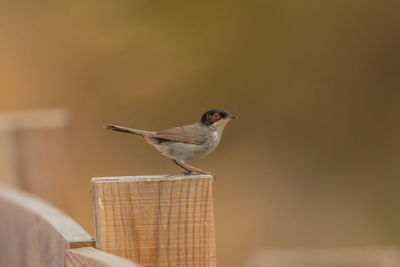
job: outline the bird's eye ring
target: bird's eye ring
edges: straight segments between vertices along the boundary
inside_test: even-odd
[[[217,120],[217,119],[221,118],[220,117],[219,113],[214,113],[213,116],[213,118]]]

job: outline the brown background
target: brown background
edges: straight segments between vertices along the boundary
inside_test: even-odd
[[[400,194],[400,121],[400,30],[399,1],[250,1],[159,1],[2,1],[0,11],[0,111],[40,108],[68,107],[72,115],[72,169],[70,179],[74,180],[76,193],[71,198],[77,208],[69,214],[92,233],[92,214],[88,190],[90,177],[103,176],[178,173],[179,169],[137,137],[102,131],[101,123],[109,122],[150,130],[157,130],[197,121],[205,110],[216,107],[225,108],[240,118],[227,126],[220,148],[207,158],[194,162],[195,166],[213,171],[218,178],[215,189],[218,262],[220,266],[242,266],[248,253],[258,248],[303,247],[327,247],[369,245],[398,245],[400,241]]]

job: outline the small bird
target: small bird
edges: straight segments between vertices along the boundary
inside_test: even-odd
[[[107,129],[142,136],[148,143],[152,145],[165,156],[169,158],[176,164],[185,170],[184,174],[211,174],[196,167],[186,164],[186,161],[198,159],[206,156],[216,149],[221,139],[222,133],[226,125],[231,119],[235,119],[235,116],[222,109],[211,109],[204,113],[199,122],[192,124],[173,128],[158,132],[139,130],[110,124],[106,124],[103,128]]]

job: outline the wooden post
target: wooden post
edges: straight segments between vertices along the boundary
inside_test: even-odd
[[[161,175],[157,176],[149,176],[93,178],[91,182],[92,198],[94,209],[96,240],[96,246],[105,251],[128,258],[146,267],[155,266],[216,266],[215,234],[213,200],[213,188],[214,178],[209,175]]]
[[[0,181],[15,185],[20,188],[35,194],[69,213],[73,209],[69,198],[72,193],[67,191],[72,188],[71,181],[68,174],[69,166],[68,162],[70,125],[69,114],[65,109],[52,109],[48,110],[35,110],[5,113],[0,113]]]

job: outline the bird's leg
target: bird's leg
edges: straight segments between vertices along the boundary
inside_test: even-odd
[[[194,173],[201,174],[210,174],[212,173],[206,172],[200,169],[193,166],[187,164],[182,161],[174,160],[175,159],[171,160],[176,164],[182,168],[187,171],[188,174]]]
[[[172,161],[173,162],[182,168],[186,171],[185,174],[190,174],[192,171],[189,169],[183,164],[182,164],[176,160],[175,159],[171,159]]]

